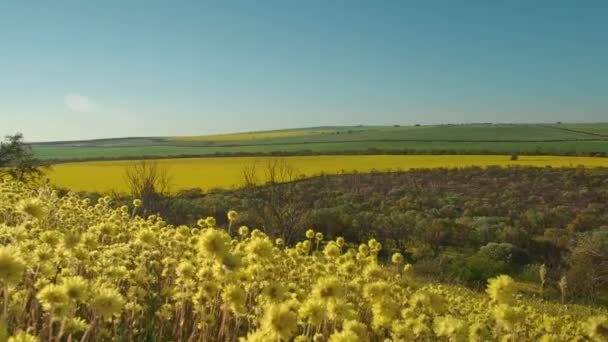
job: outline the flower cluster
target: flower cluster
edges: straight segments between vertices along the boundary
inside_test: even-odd
[[[0,334],[12,341],[63,340],[133,340],[312,341],[481,341],[492,340],[519,341],[606,340],[608,333],[606,312],[599,309],[537,302],[517,296],[517,284],[506,275],[489,280],[487,295],[461,288],[428,283],[416,279],[414,269],[401,253],[395,253],[386,264],[380,261],[381,244],[376,239],[360,245],[351,245],[341,237],[330,241],[320,232],[310,229],[294,247],[285,246],[284,240],[271,238],[258,229],[235,226],[234,234],[218,226],[214,218],[202,218],[195,227],[169,225],[158,216],[141,217],[137,214],[141,201],[133,201],[133,207],[111,208],[111,198],[103,197],[95,203],[72,194],[62,197],[50,189],[29,188],[22,184],[0,182],[0,280],[2,307]],[[231,227],[239,221],[238,213],[231,211],[228,218]]]

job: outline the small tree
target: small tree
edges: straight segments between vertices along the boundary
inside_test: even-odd
[[[129,189],[131,196],[135,199],[140,199],[142,202],[142,214],[155,213],[161,210],[162,199],[168,195],[170,191],[170,184],[171,178],[167,169],[161,166],[156,162],[150,162],[145,160],[134,164],[127,165],[124,171],[124,179]]]
[[[0,179],[7,177],[20,181],[35,181],[40,179],[44,173],[41,167],[41,163],[34,155],[30,146],[25,143],[22,133],[16,133],[18,134],[5,136],[5,142],[0,142]]]
[[[270,234],[279,236],[289,243],[304,230],[301,220],[306,210],[306,205],[296,199],[290,187],[283,183],[291,182],[298,179],[298,172],[285,158],[271,158],[266,160],[254,162],[242,169],[243,180],[250,196],[256,198],[255,205],[250,212],[255,214],[264,225],[260,228]]]

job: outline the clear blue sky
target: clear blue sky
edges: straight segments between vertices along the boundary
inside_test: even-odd
[[[55,1],[11,1],[0,4],[0,134],[22,131],[30,141],[125,136],[187,135],[326,125],[442,123],[451,122],[499,122],[608,121],[608,1],[299,1]]]

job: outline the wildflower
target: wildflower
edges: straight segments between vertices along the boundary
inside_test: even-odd
[[[489,295],[493,302],[500,304],[511,304],[514,300],[514,295],[516,291],[515,283],[512,278],[506,275],[502,275],[488,280],[488,285],[486,291]]]
[[[342,237],[338,237],[336,240],[336,245],[340,247],[341,249],[345,244],[345,239]]]
[[[216,226],[216,219],[213,217],[207,217],[204,221],[207,227],[211,227],[212,228]]]
[[[369,246],[365,244],[361,244],[358,248],[358,252],[365,256],[367,256],[368,255],[370,251]]]
[[[132,203],[135,208],[138,208],[142,206],[142,200],[140,199],[136,199],[132,201],[134,202]]]
[[[75,277],[70,277],[62,279],[62,285],[66,293],[69,298],[76,301],[81,302],[85,299],[88,293],[88,285],[87,281],[83,278],[79,276],[73,276]]]
[[[139,231],[138,232],[136,236],[136,240],[143,245],[150,246],[154,245],[156,242],[156,237],[155,233],[148,229],[143,229]]]
[[[494,308],[493,313],[496,320],[499,324],[509,331],[513,331],[518,324],[522,322],[525,318],[525,314],[524,310],[518,307],[514,307],[504,304],[500,304]]]
[[[245,249],[249,254],[254,255],[261,258],[270,258],[272,254],[273,245],[268,239],[258,238],[250,240]]]
[[[366,266],[363,271],[363,276],[368,280],[372,280],[382,278],[384,277],[384,269],[377,264],[373,263]]]
[[[194,266],[191,262],[187,261],[182,261],[177,267],[176,272],[178,277],[182,279],[191,279],[194,277],[195,271],[196,271]]]
[[[469,329],[469,341],[474,342],[480,342],[485,341],[490,339],[490,334],[489,330],[485,324],[481,322],[476,322],[472,324],[471,325]]]
[[[382,328],[389,328],[392,324],[399,314],[399,309],[398,304],[391,300],[384,298],[379,299],[371,303],[372,319],[372,325],[375,329]]]
[[[242,262],[242,258],[238,255],[232,253],[228,253],[223,257],[221,261],[226,270],[233,271],[241,267]]]
[[[302,320],[314,326],[320,325],[327,315],[326,310],[326,306],[324,302],[318,299],[310,298],[302,304],[298,312],[299,315]]]
[[[339,246],[335,243],[333,242],[329,242],[325,247],[323,253],[328,257],[334,258],[339,256],[340,254],[340,250]]]
[[[414,274],[414,270],[412,265],[410,264],[405,264],[403,268],[403,272],[404,276],[411,278]]]
[[[200,251],[204,255],[211,258],[216,258],[220,259],[224,257],[229,252],[230,248],[231,237],[226,233],[217,229],[209,228],[201,234],[199,242]]]
[[[62,240],[63,236],[60,232],[56,231],[45,231],[40,235],[39,239],[44,242],[53,247],[57,246]]]
[[[97,290],[93,295],[89,303],[88,303],[92,310],[96,312],[100,317],[108,318],[121,312],[124,305],[124,300],[122,296],[116,289],[112,288],[105,287]]]
[[[82,318],[76,317],[66,321],[65,326],[65,332],[68,334],[74,334],[85,331],[89,328],[89,324],[84,320]]]
[[[315,235],[315,239],[318,241],[322,241],[324,237],[324,236],[321,232],[317,232]]]
[[[338,322],[345,320],[358,318],[358,315],[353,304],[349,302],[344,299],[337,299],[335,300],[331,300],[327,302],[327,306],[328,314],[329,319]]]
[[[40,220],[47,214],[47,210],[44,204],[40,199],[36,198],[32,198],[20,201],[17,205],[17,209],[22,212],[30,216]]]
[[[329,337],[328,342],[350,342],[367,341],[362,339],[361,339],[357,336],[355,332],[348,330],[344,330],[340,332],[335,332]]]
[[[398,253],[394,253],[391,258],[391,262],[394,264],[401,264],[403,262],[404,258],[402,254],[397,252]]]
[[[584,327],[587,335],[592,341],[603,342],[608,340],[608,316],[602,315],[604,316],[594,316],[588,319]]]
[[[224,302],[228,307],[232,311],[236,314],[246,314],[246,294],[244,290],[239,286],[235,284],[230,284],[222,291],[222,298]]]
[[[287,341],[292,337],[297,326],[297,317],[295,313],[290,310],[289,306],[283,303],[284,304],[274,304],[269,306],[265,312],[261,324],[262,331],[266,333],[270,340]]]
[[[311,243],[310,240],[306,240],[302,242],[302,247],[305,252],[308,253],[308,251],[309,251],[311,247]]]
[[[308,239],[311,239],[315,237],[315,233],[313,229],[308,229],[305,234]]]
[[[24,272],[26,267],[24,263],[20,258],[16,256],[16,252],[13,248],[9,247],[0,247],[0,279],[3,283],[8,284],[13,284],[18,282],[21,278]]]
[[[444,316],[442,317],[436,317],[434,324],[434,331],[437,336],[449,338],[455,341],[461,341],[465,340],[467,335],[466,326],[464,322],[451,316]]]
[[[331,277],[327,277],[319,279],[312,289],[312,294],[318,298],[324,300],[333,300],[340,299],[343,295],[343,287],[340,282],[338,278],[330,276]]]
[[[243,236],[247,236],[249,233],[249,228],[246,226],[242,226],[240,227],[239,227],[238,231],[239,235]]]
[[[60,309],[69,303],[69,298],[64,287],[53,284],[48,284],[43,288],[39,291],[36,297],[42,306],[45,311],[52,311]]]
[[[343,324],[343,331],[349,331],[354,333],[360,341],[367,341],[369,340],[368,335],[368,330],[366,325],[358,321],[354,320],[346,320]]]
[[[227,216],[228,220],[232,222],[237,221],[239,217],[239,215],[236,211],[232,210],[230,210],[229,212],[228,210]]]
[[[261,295],[265,301],[270,302],[278,303],[284,300],[286,296],[286,289],[280,282],[270,281],[263,289]]]
[[[8,342],[37,342],[40,340],[36,337],[28,334],[26,332],[20,331],[8,339]]]

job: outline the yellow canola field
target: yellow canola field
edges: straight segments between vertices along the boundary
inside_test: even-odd
[[[415,155],[399,156],[377,155],[366,155],[362,156],[309,156],[283,157],[287,164],[296,171],[296,175],[312,176],[320,174],[338,174],[344,172],[394,171],[421,168],[435,168],[446,167],[450,168],[499,166],[505,167],[513,165],[543,167],[547,166],[556,167],[608,167],[608,158],[546,156],[520,156],[518,161],[511,161],[509,156],[503,155]],[[243,169],[255,163],[261,167],[274,158],[268,157],[228,157],[221,158],[160,159],[152,161],[167,169],[171,176],[172,190],[177,190],[197,187],[207,190],[217,188],[235,188],[243,185]],[[60,164],[54,165],[48,175],[52,184],[77,191],[120,192],[126,191],[123,175],[125,166],[139,161],[105,161],[101,162],[85,162]]]
[[[224,134],[201,136],[192,136],[172,137],[166,138],[163,140],[172,141],[186,141],[184,142],[193,141],[234,141],[253,140],[264,139],[279,138],[299,136],[304,136],[315,135],[332,132],[329,130],[324,130],[290,130],[278,131],[260,132],[244,133]]]

